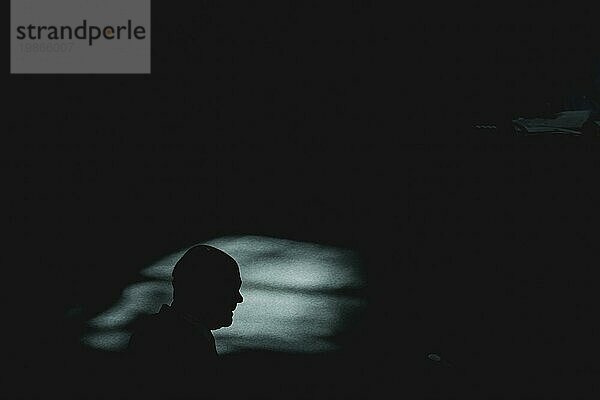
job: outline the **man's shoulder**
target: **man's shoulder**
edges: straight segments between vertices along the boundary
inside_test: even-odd
[[[129,344],[130,350],[158,351],[163,350],[173,351],[179,348],[184,348],[192,351],[204,348],[204,338],[195,331],[194,327],[182,318],[181,318],[171,309],[163,307],[159,313],[146,316],[137,321],[133,328],[133,332]]]

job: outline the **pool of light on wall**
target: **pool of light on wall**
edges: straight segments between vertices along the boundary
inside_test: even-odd
[[[218,353],[226,353],[258,349],[304,353],[332,351],[338,348],[334,338],[346,329],[349,324],[361,315],[366,306],[366,300],[361,294],[365,286],[359,258],[354,251],[316,244],[256,236],[221,237],[205,242],[228,253],[238,262],[243,282],[241,290],[244,300],[236,309],[232,326],[214,331]],[[171,272],[176,262],[188,248],[169,255],[140,271],[143,280],[124,287],[119,299],[108,309],[88,321],[81,341],[87,346],[106,351],[121,351],[127,347],[132,322],[142,315],[156,313],[162,304],[170,304],[172,299]]]

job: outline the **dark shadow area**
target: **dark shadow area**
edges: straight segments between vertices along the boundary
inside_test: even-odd
[[[366,2],[293,5],[285,3],[238,6],[206,1],[192,6],[175,3],[153,4],[153,72],[152,76],[4,76],[7,130],[0,151],[4,237],[2,259],[5,278],[7,365],[0,398],[118,398],[129,378],[121,355],[90,349],[79,343],[86,322],[112,306],[127,282],[138,282],[138,272],[172,251],[213,238],[253,234],[352,249],[364,256],[369,310],[364,320],[339,340],[340,350],[326,354],[297,354],[281,351],[250,351],[223,356],[232,377],[231,396],[238,398],[388,398],[390,393],[405,398],[523,397],[598,398],[597,298],[595,284],[598,239],[597,144],[571,136],[504,136],[472,130],[473,123],[509,127],[513,118],[546,115],[566,107],[589,107],[580,96],[597,96],[597,24],[590,9],[558,10],[556,6],[524,6],[517,11],[507,5],[440,5],[434,10],[393,13]]]

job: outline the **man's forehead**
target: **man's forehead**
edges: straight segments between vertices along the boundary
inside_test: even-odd
[[[228,277],[232,279],[237,281],[241,281],[241,277],[239,269],[238,270],[237,265],[235,269],[230,269],[228,273],[227,272]]]

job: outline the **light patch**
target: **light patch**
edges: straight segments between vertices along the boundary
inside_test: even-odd
[[[100,349],[108,350],[124,348],[126,347],[130,337],[132,333],[125,331],[117,331],[113,332],[109,331],[107,332],[98,332],[87,334],[85,338],[85,342],[88,346]]]
[[[172,287],[169,282],[151,281],[131,285],[124,290],[120,299],[113,307],[89,321],[89,326],[105,329],[113,329],[125,326],[141,314],[150,314],[158,312],[161,304],[170,303],[172,298]]]
[[[256,236],[218,238],[204,243],[220,249],[232,256],[239,264],[243,283],[241,290],[244,300],[236,309],[232,326],[214,331],[218,353],[228,353],[242,350],[257,349],[307,353],[334,350],[337,346],[332,338],[345,330],[347,321],[361,312],[366,306],[365,298],[357,294],[339,294],[344,293],[358,293],[364,286],[358,256],[352,251],[314,244]],[[127,286],[114,306],[88,321],[88,331],[82,339],[86,345],[102,350],[119,351],[125,348],[129,338],[128,327],[139,315],[156,313],[162,304],[169,304],[172,298],[171,273],[174,265],[187,249],[183,249],[168,256],[141,271],[140,275],[151,280]]]

